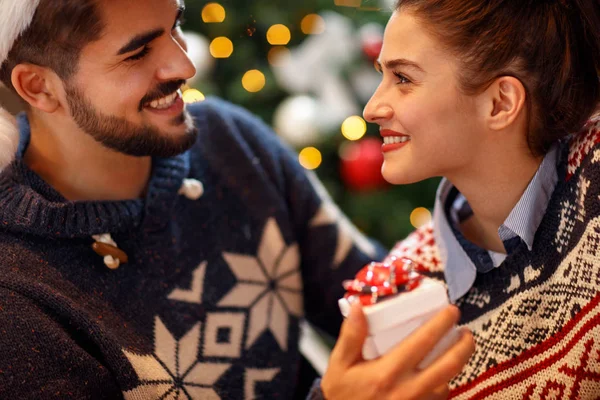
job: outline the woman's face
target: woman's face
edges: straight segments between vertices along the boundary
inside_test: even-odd
[[[481,108],[477,96],[468,96],[461,93],[457,77],[461,67],[457,58],[445,49],[424,29],[421,21],[417,19],[408,11],[395,11],[389,21],[385,31],[382,50],[378,62],[382,75],[382,81],[364,110],[365,120],[379,125],[384,141],[382,148],[384,155],[382,174],[387,181],[396,184],[406,184],[437,176],[451,177],[465,172],[474,166],[478,148],[482,143],[482,131]]]

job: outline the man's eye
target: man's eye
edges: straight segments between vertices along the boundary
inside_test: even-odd
[[[144,48],[139,52],[127,58],[126,61],[134,61],[139,60],[146,56],[149,53],[150,49],[148,46],[144,46]]]

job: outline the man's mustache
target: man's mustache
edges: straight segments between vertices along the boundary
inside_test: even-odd
[[[175,92],[187,82],[184,80],[176,80],[178,81],[173,81],[162,83],[154,90],[150,93],[143,97],[140,103],[139,107],[139,111],[142,111],[144,105],[148,104],[155,100],[165,97]]]

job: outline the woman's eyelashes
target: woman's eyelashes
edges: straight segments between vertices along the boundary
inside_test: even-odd
[[[397,84],[407,84],[411,83],[411,80],[402,74],[397,72],[393,72],[394,75],[397,79]]]

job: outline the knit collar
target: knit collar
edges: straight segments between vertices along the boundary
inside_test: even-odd
[[[30,140],[30,127],[25,113],[17,117],[20,133],[20,145],[14,162],[0,174],[0,227],[10,231],[59,238],[70,238],[87,237],[108,232],[115,233],[124,232],[143,226],[148,229],[159,229],[169,221],[170,213],[183,181],[188,175],[190,169],[189,152],[170,158],[153,158],[151,176],[145,198],[121,201],[69,201],[49,185],[38,175],[27,167],[22,158]]]

